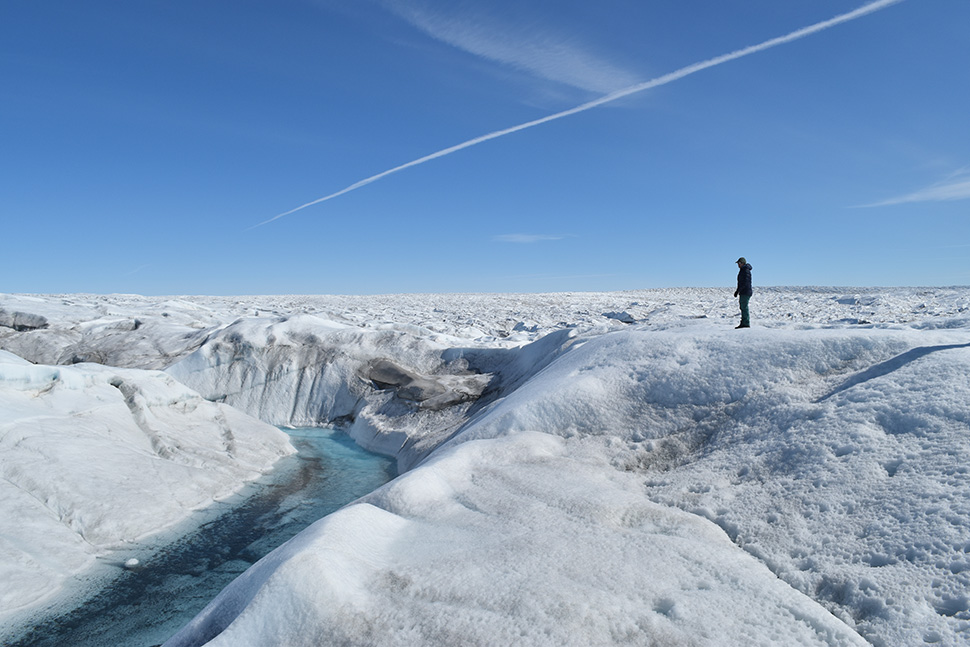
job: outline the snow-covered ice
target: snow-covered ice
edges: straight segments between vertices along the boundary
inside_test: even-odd
[[[341,423],[360,443],[396,456],[406,471],[388,485],[312,526],[248,570],[166,645],[468,644],[567,645],[970,645],[970,288],[770,288],[755,291],[751,330],[736,331],[737,306],[728,289],[680,289],[548,295],[427,295],[150,298],[126,295],[0,296],[0,346],[40,365],[105,357],[126,368],[33,366],[4,355],[17,370],[73,371],[100,385],[130,370],[141,382],[175,378],[203,397],[276,424]],[[92,447],[84,458],[111,465],[110,452]],[[4,516],[31,519],[36,510],[4,509]],[[99,392],[74,388],[72,397],[96,400]],[[36,414],[3,411],[12,424]],[[266,464],[280,448],[265,446]]]
[[[85,364],[70,366],[34,365],[4,350],[0,352],[0,508],[4,524],[0,536],[0,618],[25,609],[56,592],[71,576],[91,566],[96,558],[185,519],[190,513],[238,490],[244,481],[254,479],[292,449],[284,433],[226,405],[210,403],[165,373]]]

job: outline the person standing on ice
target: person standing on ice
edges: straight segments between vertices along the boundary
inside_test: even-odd
[[[737,287],[734,296],[739,298],[739,302],[741,314],[741,319],[740,324],[735,328],[737,329],[750,327],[749,312],[748,306],[750,298],[753,294],[751,273],[752,267],[744,257],[740,257],[736,262],[739,268],[739,272],[737,278]]]

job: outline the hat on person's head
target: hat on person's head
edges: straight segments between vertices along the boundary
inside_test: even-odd
[[[745,257],[740,257],[735,263],[746,264],[746,260]]]

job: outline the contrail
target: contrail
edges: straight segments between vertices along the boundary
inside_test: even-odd
[[[861,17],[899,3],[904,0],[877,0],[854,10],[794,31],[786,35],[778,37],[713,58],[693,64],[654,79],[619,90],[569,109],[534,120],[477,137],[395,167],[357,182],[341,190],[279,214],[250,228],[256,228],[309,207],[332,199],[363,187],[400,171],[440,158],[481,143],[588,110],[646,90],[664,85],[709,68],[809,36],[832,27]]]

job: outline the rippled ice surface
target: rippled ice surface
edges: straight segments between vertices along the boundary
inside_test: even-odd
[[[332,429],[315,428],[307,429],[286,429],[299,452],[280,461],[272,473],[225,507],[225,511],[172,543],[114,557],[117,575],[101,585],[100,589],[76,608],[49,609],[27,632],[6,645],[13,647],[55,646],[94,647],[145,647],[159,645],[194,617],[217,593],[254,562],[320,518],[383,485],[396,475],[393,460],[362,450],[346,434]],[[131,557],[141,561],[141,568],[123,571],[120,566]]]

